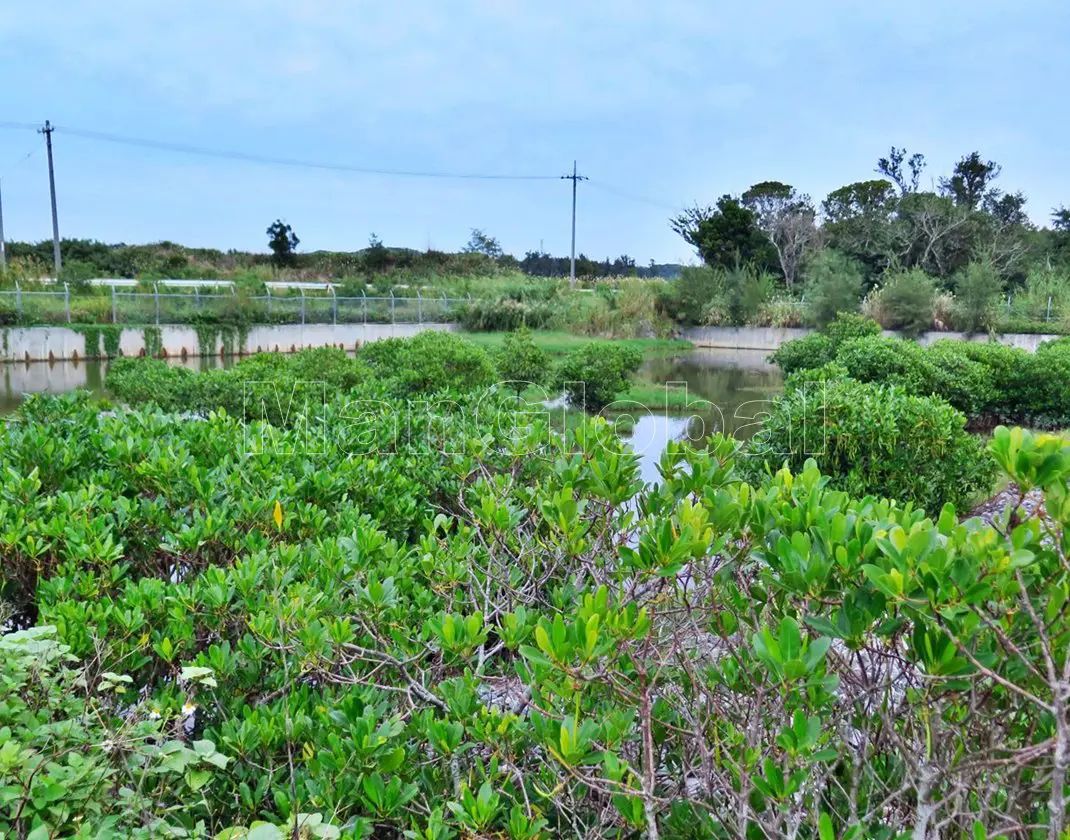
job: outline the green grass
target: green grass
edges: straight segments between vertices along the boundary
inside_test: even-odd
[[[693,409],[696,403],[701,403],[703,398],[696,396],[693,392],[689,393],[687,388],[678,386],[641,382],[634,385],[618,397],[618,401],[625,400],[642,405],[653,412],[666,411],[670,413],[677,412],[686,412],[689,408],[689,403]]]
[[[685,340],[673,339],[616,339],[596,338],[555,331],[533,331],[532,335],[535,344],[552,356],[562,355],[586,343],[618,344],[635,347],[649,357],[668,355],[684,352],[693,349],[693,344]],[[508,332],[487,332],[485,333],[463,333],[464,337],[470,341],[489,350],[499,348]]]

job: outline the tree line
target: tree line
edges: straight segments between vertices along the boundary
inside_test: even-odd
[[[919,269],[943,281],[953,277],[973,261],[984,261],[995,267],[1006,281],[1022,280],[1030,267],[1040,264],[1070,266],[1070,210],[1062,206],[1052,211],[1050,227],[1036,227],[1025,212],[1026,195],[997,186],[1003,167],[975,151],[959,159],[950,174],[938,177],[931,190],[922,189],[922,176],[928,166],[924,155],[895,146],[876,162],[875,172],[879,177],[851,183],[832,191],[819,203],[790,184],[777,181],[761,181],[739,195],[722,195],[714,205],[696,205],[671,219],[670,227],[695,249],[704,262],[713,267],[734,268],[744,264],[780,277],[789,289],[803,278],[807,262],[818,250],[833,249],[861,264],[869,285],[890,269]]]

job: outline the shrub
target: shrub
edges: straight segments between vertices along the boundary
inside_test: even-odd
[[[989,410],[995,394],[984,366],[970,358],[963,348],[964,342],[941,341],[928,348],[924,348],[911,341],[893,338],[871,337],[843,343],[838,352],[835,360],[846,369],[849,376],[863,382],[883,383],[900,387],[910,393],[923,396],[935,395],[944,399],[972,420],[983,415]]]
[[[630,378],[639,368],[642,362],[642,353],[635,348],[626,345],[597,343],[587,343],[570,352],[560,363],[557,370],[557,382],[562,386],[571,405],[581,406],[588,412],[598,412],[615,400],[618,395],[628,387]]]
[[[936,515],[947,502],[962,507],[976,492],[987,490],[994,480],[995,465],[976,437],[964,431],[965,417],[940,398],[910,395],[898,388],[846,378],[831,378],[820,385],[791,389],[774,404],[760,434],[750,442],[752,461],[774,466],[783,461],[795,470],[813,456],[836,487],[856,496],[874,496],[910,501]]]
[[[82,668],[69,653],[70,647],[58,642],[56,627],[40,626],[0,636],[0,785],[0,834],[6,837],[83,837],[88,827],[101,829],[95,836],[134,837],[188,836],[198,820],[210,816],[202,788],[230,761],[208,740],[183,743],[181,715],[152,709],[152,703],[132,689],[130,676],[108,673],[101,674]],[[179,701],[196,693],[197,683],[188,681],[176,694]]]
[[[207,371],[200,374],[153,359],[120,358],[111,362],[105,382],[107,388],[120,400],[131,405],[152,403],[168,411],[192,412],[203,415],[220,410],[240,419],[261,420],[285,426],[296,422],[300,414],[298,408],[322,406],[325,401],[351,390],[371,378],[367,367],[336,348],[315,348],[288,355],[258,354],[240,361],[233,368]]]
[[[784,374],[788,375],[803,369],[821,367],[834,359],[838,349],[843,343],[853,339],[881,334],[880,326],[876,322],[855,313],[841,312],[820,332],[807,335],[784,343],[769,357],[769,361],[779,366]]]
[[[784,343],[768,357],[769,361],[779,366],[785,376],[800,370],[819,367],[833,360],[835,352],[832,342],[829,337],[821,333],[810,334]]]
[[[803,325],[804,306],[796,299],[785,297],[775,297],[762,304],[750,325],[762,327],[789,328],[797,328]]]
[[[933,279],[927,274],[919,269],[894,273],[886,282],[881,290],[881,302],[887,320],[881,323],[886,328],[901,331],[906,337],[915,337],[932,328],[935,287]]]
[[[936,375],[935,367],[929,360],[925,349],[913,342],[897,338],[880,336],[872,336],[845,341],[837,350],[835,360],[847,370],[849,376],[861,382],[885,383],[894,384],[913,394],[929,395],[933,392]]]
[[[873,320],[857,313],[851,312],[839,312],[835,318],[824,327],[823,331],[829,338],[834,348],[838,349],[840,345],[849,340],[881,335],[881,326]]]
[[[1023,363],[1016,370],[1002,404],[1003,409],[1014,422],[1026,423],[1037,428],[1054,429],[1070,426],[1070,343],[1061,340],[1044,344],[1033,354],[1026,354],[1022,359]]]
[[[723,299],[724,293],[724,273],[707,266],[688,266],[683,268],[680,277],[668,284],[663,290],[658,300],[658,306],[667,316],[681,323],[694,324],[707,324],[707,313],[714,303]]]
[[[772,297],[774,286],[773,276],[748,265],[734,267],[725,273],[724,285],[728,312],[734,325],[742,325],[752,323],[765,303]]]
[[[121,400],[133,404],[154,403],[167,410],[177,410],[187,404],[190,380],[195,374],[188,369],[170,365],[163,361],[144,358],[116,358],[109,363],[106,381],[107,388]]]
[[[551,371],[548,355],[535,344],[528,329],[521,329],[507,335],[495,358],[499,378],[510,383],[518,396],[529,385],[540,385],[545,384]]]
[[[945,339],[934,343],[926,349],[925,356],[934,369],[934,377],[931,386],[931,392],[942,397],[972,420],[978,420],[991,416],[1001,396],[994,383],[991,371],[966,350],[968,343]]]
[[[447,390],[468,391],[493,384],[496,378],[494,367],[487,352],[459,336],[450,332],[427,331],[405,339],[393,338],[372,342],[361,349],[360,358],[381,378],[392,381],[401,395],[409,395]]]
[[[1003,286],[1002,278],[990,262],[973,261],[957,276],[955,284],[956,297],[953,312],[953,323],[956,328],[967,333],[981,332],[993,329],[997,319],[997,309]]]
[[[863,276],[861,268],[857,262],[833,250],[827,249],[818,252],[810,261],[806,270],[806,314],[808,322],[817,327],[822,328],[831,322],[842,312],[852,313],[857,312],[862,295]]]

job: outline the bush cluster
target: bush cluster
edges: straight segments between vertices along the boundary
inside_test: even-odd
[[[1062,340],[1042,344],[1036,353],[997,344],[943,340],[924,348],[908,340],[875,336],[845,341],[835,348],[829,336],[814,334],[784,344],[770,357],[788,376],[804,369],[814,370],[834,361],[847,376],[862,382],[895,385],[912,394],[940,397],[965,414],[972,426],[988,429],[998,423],[1014,423],[1040,428],[1063,428],[1070,424],[1070,344]]]
[[[992,485],[996,467],[977,438],[965,431],[965,417],[941,399],[916,396],[894,386],[863,382],[840,375],[826,367],[816,378],[792,377],[784,397],[776,401],[750,446],[751,468],[774,467],[786,462],[795,471],[813,456],[834,485],[858,497],[869,495],[911,502],[927,510],[936,511],[948,502],[960,508]]]
[[[393,338],[371,342],[361,349],[359,357],[378,377],[391,383],[396,391],[406,396],[450,390],[467,391],[488,386],[496,381],[496,371],[487,352],[456,334],[427,330],[407,339]]]
[[[584,408],[587,412],[595,413],[610,405],[622,391],[626,390],[631,377],[637,372],[642,362],[642,355],[639,350],[627,345],[588,343],[569,353],[559,364],[556,372],[557,382],[564,390],[570,405]]]
[[[441,406],[457,433],[447,450],[416,443],[388,457],[378,448],[392,421],[378,413],[358,425],[332,402],[324,447],[313,451],[303,433],[217,414],[195,421],[147,408],[102,413],[83,396],[32,398],[0,432],[0,592],[27,631],[0,637],[0,833],[14,837],[221,838],[498,837],[521,840],[608,835],[635,838],[993,836],[1013,825],[1066,830],[1062,744],[1070,702],[1052,658],[1070,631],[1065,608],[1070,446],[1058,440],[998,429],[991,454],[1020,488],[1045,493],[1045,505],[1014,512],[1014,530],[843,492],[809,460],[753,485],[742,482],[734,443],[717,437],[704,452],[671,443],[662,460],[662,483],[643,486],[636,457],[597,419],[561,437],[537,423],[521,434]],[[961,446],[955,413],[942,403],[843,379],[834,409],[846,425],[833,451],[874,454],[859,470],[938,503],[944,484],[911,475],[944,458],[968,473],[973,452]],[[890,398],[905,417],[939,430],[913,443],[895,438],[909,419],[871,426],[852,405],[884,406]],[[879,462],[901,458],[903,479]],[[273,444],[250,451],[249,438]]]
[[[799,339],[795,339],[784,343],[769,357],[769,361],[777,364],[786,376],[801,370],[820,367],[832,361],[841,345],[849,340],[881,334],[881,327],[873,320],[851,312],[840,312],[834,319],[825,325],[821,331],[810,333]]]

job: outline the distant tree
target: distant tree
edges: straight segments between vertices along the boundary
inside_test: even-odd
[[[992,182],[998,178],[1001,172],[1001,166],[994,161],[983,161],[976,150],[958,161],[950,177],[942,177],[939,182],[941,193],[952,198],[957,205],[973,210],[979,207],[989,190]]]
[[[296,249],[300,241],[290,225],[285,223],[280,218],[267,228],[266,233],[269,238],[269,246],[272,252],[272,258],[276,267],[283,267],[292,263]]]
[[[808,195],[799,193],[790,185],[775,181],[767,181],[752,186],[740,197],[743,206],[755,213],[759,227],[766,235],[776,251],[785,283],[790,287],[794,285],[801,266],[808,253],[818,246],[820,239],[820,232],[815,224],[816,212]]]
[[[779,261],[775,249],[758,224],[757,215],[730,195],[724,195],[718,201],[715,209],[696,207],[672,219],[670,223],[674,230],[697,249],[701,257],[708,265],[730,269],[748,263],[761,271],[777,268]]]
[[[907,149],[892,146],[888,156],[879,159],[875,171],[889,179],[898,187],[901,195],[918,191],[921,174],[927,165],[923,154],[916,153],[907,158]]]
[[[473,227],[468,244],[463,249],[465,253],[480,253],[492,259],[496,260],[502,257],[503,251],[497,239],[488,235],[483,230]]]
[[[383,244],[380,238],[374,232],[370,234],[368,248],[362,253],[362,259],[365,269],[372,273],[383,273],[390,267],[391,261],[390,252]]]

